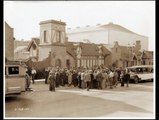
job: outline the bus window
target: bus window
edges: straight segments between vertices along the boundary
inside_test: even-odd
[[[8,69],[9,75],[15,74],[19,74],[19,67],[9,67]]]

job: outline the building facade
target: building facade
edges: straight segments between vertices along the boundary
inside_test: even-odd
[[[123,45],[117,41],[114,42],[114,45],[110,44],[100,44],[90,43],[89,40],[84,40],[87,41],[86,43],[77,41],[81,39],[79,38],[72,40],[77,42],[71,42],[71,40],[67,36],[65,28],[67,23],[63,22],[54,20],[46,20],[48,21],[44,21],[40,22],[40,38],[33,38],[31,42],[30,42],[28,46],[29,56],[32,60],[33,61],[45,61],[46,59],[50,59],[49,61],[50,66],[66,68],[67,67],[80,67],[87,68],[95,66],[100,66],[113,67],[111,66],[120,67],[125,67],[135,65],[139,65],[143,64],[143,58],[145,58],[140,56],[142,55],[144,56],[141,51],[142,47],[142,42],[138,40],[133,43],[133,47],[131,44],[127,45]],[[92,32],[90,36],[91,38],[94,34]],[[99,36],[103,39],[105,39],[105,37],[103,36]],[[95,36],[94,40],[95,39],[99,40]],[[126,30],[123,28],[124,33]],[[111,38],[112,35],[108,37]]]
[[[29,53],[29,58],[33,61],[38,61],[39,47],[40,39],[38,38],[32,38],[32,39],[29,44],[27,48],[27,50]]]
[[[110,55],[110,51],[106,50],[108,49],[103,46],[104,45],[91,43],[73,42],[69,42],[67,37],[66,34],[65,28],[66,24],[64,22],[53,20],[46,20],[48,21],[44,21],[40,22],[40,36],[39,43],[34,39],[30,42],[28,46],[29,56],[33,61],[42,61],[49,57],[50,59],[50,66],[57,66],[65,68],[68,67],[82,67],[86,68],[87,67],[91,67],[101,65],[105,65],[107,56]]]
[[[90,42],[100,44],[98,43],[107,44],[114,44],[115,41],[117,41],[123,46],[128,46],[128,43],[131,47],[137,41],[141,41],[141,49],[148,50],[148,37],[137,34],[119,25],[111,23],[104,25],[97,24],[99,25],[93,26],[87,26],[83,28],[78,27],[74,29],[67,29],[67,34],[70,41],[77,40],[78,40],[78,42],[85,40],[89,40]]]
[[[14,60],[14,29],[12,28],[5,22],[5,58],[9,60]]]
[[[140,65],[141,63],[141,58],[140,60],[141,54],[140,49],[141,51],[141,46],[140,41],[136,41],[136,42],[135,46],[126,46],[118,45],[120,44],[116,41],[113,48],[112,49],[112,64],[113,64],[118,67],[126,67],[136,65]]]
[[[29,57],[29,53],[27,49],[27,46],[21,46],[17,47],[14,51],[14,60],[22,61],[28,59]]]
[[[67,46],[68,49],[72,49],[68,52],[71,53],[73,57],[74,55],[74,57],[76,61],[76,67],[91,68],[89,67],[98,66],[104,65],[105,66],[107,62],[106,60],[109,55],[110,55],[110,51],[101,44],[88,43],[76,42],[77,43],[72,43],[72,47],[71,45]],[[71,44],[71,42],[70,42],[67,44]]]
[[[44,21],[40,22],[40,40],[39,49],[38,60],[41,61],[48,57],[50,53],[51,58],[51,62],[50,65],[55,66],[63,67],[67,67],[67,64],[65,64],[69,61],[70,62],[70,66],[75,66],[74,60],[70,54],[69,55],[66,49],[66,45],[67,41],[65,29],[66,24],[64,22],[53,20],[47,20],[49,21]]]
[[[143,51],[141,57],[143,66],[144,65],[153,65],[153,51]]]

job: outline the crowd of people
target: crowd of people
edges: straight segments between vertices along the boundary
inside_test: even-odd
[[[122,88],[126,82],[128,88],[129,84],[130,76],[128,69],[114,69],[102,68],[98,67],[94,69],[84,68],[86,69],[68,69],[52,68],[54,67],[47,69],[46,68],[45,84],[50,84],[50,91],[55,91],[55,87],[56,88],[60,86],[66,86],[70,87],[71,86],[78,87],[82,89],[87,89],[88,92],[90,88],[91,89],[104,89],[108,88],[112,89],[116,87],[120,81],[121,85]]]

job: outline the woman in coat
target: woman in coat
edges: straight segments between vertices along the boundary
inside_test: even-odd
[[[69,70],[67,74],[68,74],[68,86],[71,86],[72,84],[72,71]]]
[[[51,91],[55,91],[55,79],[56,81],[54,72],[51,71],[50,74],[49,79],[50,83],[49,81],[50,84],[49,89]]]

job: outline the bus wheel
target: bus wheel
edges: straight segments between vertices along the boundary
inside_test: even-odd
[[[134,83],[137,84],[138,84],[139,80],[137,76],[136,76],[134,80]]]

